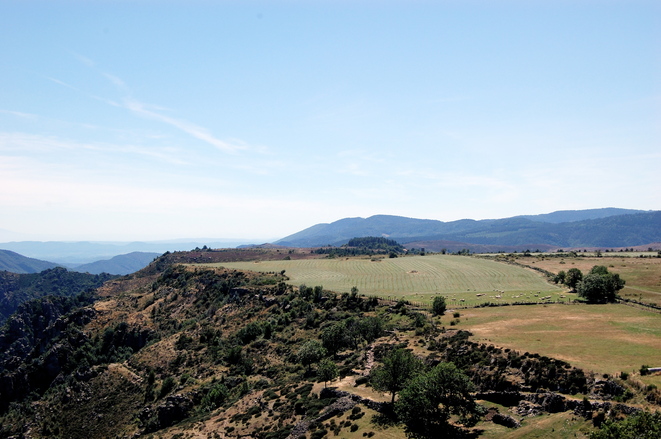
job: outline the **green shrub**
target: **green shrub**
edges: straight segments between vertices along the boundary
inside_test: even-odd
[[[167,376],[163,381],[159,394],[159,398],[161,398],[165,396],[171,392],[176,386],[175,380],[170,376]]]

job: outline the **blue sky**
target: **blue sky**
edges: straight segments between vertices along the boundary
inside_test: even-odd
[[[139,240],[193,237],[276,239],[318,223],[350,217],[384,214],[443,220],[498,218],[568,209],[614,207],[661,210],[661,3],[653,1],[166,1],[2,1],[0,5],[0,225],[6,238]]]

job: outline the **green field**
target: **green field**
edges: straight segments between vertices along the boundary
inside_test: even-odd
[[[435,295],[441,294],[447,297],[450,305],[459,307],[476,305],[485,302],[538,302],[551,295],[550,300],[568,300],[563,290],[547,282],[542,275],[534,271],[515,266],[489,260],[453,255],[429,255],[371,260],[367,258],[287,260],[250,262],[237,262],[207,265],[264,272],[279,272],[284,270],[290,279],[289,283],[297,286],[303,284],[310,286],[322,285],[326,289],[341,293],[350,291],[355,285],[361,294],[378,296],[384,298],[400,299],[429,304]]]

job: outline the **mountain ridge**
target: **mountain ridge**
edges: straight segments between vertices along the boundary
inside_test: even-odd
[[[442,240],[484,245],[517,246],[531,245],[565,247],[619,247],[640,245],[659,241],[661,237],[661,211],[633,211],[625,209],[607,208],[582,211],[560,211],[539,216],[521,216],[492,220],[475,220],[465,219],[448,222],[384,215],[377,215],[366,218],[346,218],[327,224],[318,224],[278,240],[274,244],[296,247],[311,247],[343,244],[353,237],[372,236],[388,237],[404,244],[415,241]],[[562,217],[565,221],[559,222]]]

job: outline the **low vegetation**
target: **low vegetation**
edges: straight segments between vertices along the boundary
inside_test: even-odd
[[[137,274],[108,282],[94,293],[70,298],[47,297],[27,304],[0,329],[0,438],[28,434],[32,438],[143,437],[151,438],[218,437],[292,438],[355,437],[437,437],[439,430],[453,437],[513,437],[518,429],[565,427],[580,438],[606,431],[616,421],[659,423],[655,415],[661,396],[653,382],[643,383],[640,370],[613,363],[618,373],[579,366],[592,352],[571,352],[567,347],[546,353],[540,334],[537,346],[503,340],[508,329],[484,335],[490,324],[508,328],[496,316],[509,311],[523,325],[540,315],[537,325],[552,330],[561,309],[595,314],[618,313],[621,308],[631,313],[631,320],[603,322],[615,328],[626,323],[623,336],[630,340],[632,332],[649,343],[640,364],[657,364],[651,347],[658,346],[659,335],[642,310],[621,305],[561,305],[464,309],[458,312],[451,302],[430,293],[429,303],[437,302],[435,313],[420,310],[403,300],[392,301],[363,296],[359,286],[336,292],[309,282],[294,283],[288,267],[256,272],[216,266],[189,265],[206,256],[210,259],[221,257],[204,250],[165,255]],[[515,266],[457,256],[447,259],[429,255],[364,262],[377,265],[390,261],[405,261],[425,270],[437,263],[449,269],[458,259],[478,262],[465,265],[478,270],[495,269],[504,284],[542,276]],[[594,362],[617,356],[598,349]],[[651,418],[635,417],[642,406],[650,409]],[[295,255],[282,250],[280,257]],[[552,418],[552,426],[541,426]],[[604,339],[597,347],[613,341]],[[535,336],[530,330],[525,341]]]
[[[228,268],[266,272],[278,272],[285,271],[292,285],[306,284],[321,285],[333,291],[348,292],[355,285],[363,295],[395,300],[402,299],[430,306],[433,298],[441,294],[445,296],[449,306],[473,306],[484,303],[502,303],[556,301],[568,300],[562,297],[565,290],[548,282],[543,274],[513,265],[500,263],[495,261],[462,256],[437,254],[433,255],[392,258],[347,258],[240,262],[211,264]]]

